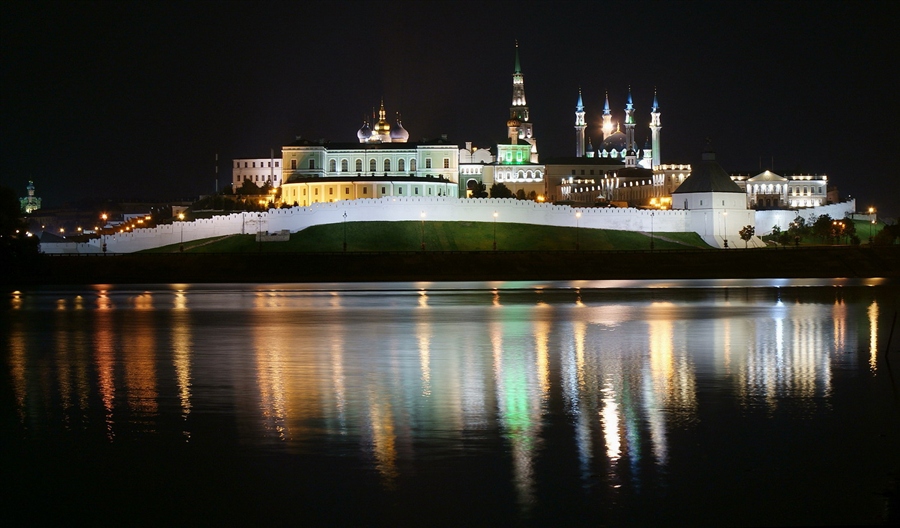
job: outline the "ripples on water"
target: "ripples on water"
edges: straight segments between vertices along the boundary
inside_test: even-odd
[[[40,518],[71,524],[77,520],[119,524],[263,521],[328,524],[671,524],[722,525],[871,522],[883,519],[890,470],[897,470],[897,404],[882,356],[898,301],[898,286],[882,281],[626,281],[563,283],[397,283],[391,284],[98,286],[81,289],[16,292],[8,297],[2,328],[7,351],[4,381],[4,436],[16,440],[6,458],[21,501]]]

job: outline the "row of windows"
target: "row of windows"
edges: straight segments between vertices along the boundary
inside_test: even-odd
[[[406,171],[406,159],[399,159],[397,165],[397,170],[401,172]],[[390,159],[383,160],[383,171],[388,172],[392,171],[392,164]],[[378,170],[376,159],[369,159],[369,172],[374,172]],[[363,172],[363,163],[362,159],[356,159],[355,164],[355,172]],[[409,171],[414,173],[417,169],[416,159],[409,159]],[[336,160],[329,160],[329,172],[337,172],[337,167]],[[317,169],[315,159],[308,159],[308,169],[313,170]],[[348,160],[341,160],[341,172],[348,172]],[[443,158],[443,169],[450,169],[450,158]],[[425,164],[425,169],[432,169],[432,160],[426,157]],[[297,159],[291,159],[291,169],[297,169]]]
[[[262,168],[268,167],[271,168],[272,166],[272,161],[265,162],[259,161],[259,167]],[[257,168],[257,162],[250,162],[244,161],[244,168],[250,168],[247,164],[252,163],[252,168]],[[234,168],[241,168],[241,162],[236,160]],[[274,167],[277,168],[281,165],[279,161],[274,161]]]
[[[274,177],[274,179],[269,175],[262,176],[258,175],[254,175],[252,176],[248,175],[242,176],[239,175],[235,177],[235,182],[239,182],[243,180],[248,180],[258,182],[262,181],[263,182],[269,181],[269,182],[273,181],[277,181],[277,176]]]
[[[417,187],[413,187],[413,195],[419,195],[421,190]],[[384,195],[387,193],[387,186],[381,186],[381,194]],[[362,195],[368,195],[368,187],[362,187]],[[345,195],[350,196],[350,187],[344,187]],[[334,188],[328,188],[328,195],[334,196]],[[403,195],[403,187],[397,187],[398,195]],[[319,188],[314,188],[313,196],[319,196]],[[430,187],[427,190],[427,195],[432,195],[434,190]],[[301,194],[306,195],[306,189],[303,189]]]

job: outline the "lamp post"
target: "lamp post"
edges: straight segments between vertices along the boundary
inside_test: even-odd
[[[498,216],[498,215],[497,211],[493,211],[493,249],[495,252],[497,248],[496,239],[496,220]]]
[[[650,246],[650,250],[653,251],[654,249],[654,219],[655,211],[651,211],[651,233]]]
[[[426,215],[426,214],[423,210],[420,214],[421,220],[421,251],[425,251],[426,248],[424,238],[424,223]]]
[[[575,213],[576,221],[576,242],[575,247],[576,251],[580,250],[579,227],[580,227],[579,222],[581,216],[581,212],[579,211]]]
[[[876,222],[875,218],[873,216],[875,212],[875,211],[874,207],[870,207],[869,206],[868,211],[870,218],[870,228],[869,243],[871,247],[873,244],[873,240],[872,229]]]
[[[724,247],[728,249],[727,228],[727,211],[723,211],[723,235]]]
[[[343,218],[343,251],[346,252],[347,247],[346,226],[347,213],[345,211],[342,216]]]
[[[105,255],[107,251],[107,247],[106,240],[105,241],[106,234],[105,233],[101,231],[102,235],[102,251],[104,255]],[[103,220],[103,224],[102,228],[106,228],[106,223],[108,216],[106,213],[102,213],[104,214],[101,214],[101,219]]]
[[[183,213],[179,213],[178,217],[180,222],[180,225],[181,239],[179,251],[182,252],[184,251],[183,238],[183,227],[184,215]]]
[[[262,214],[258,212],[257,217],[257,233],[258,251],[261,253],[262,248],[261,229]]]

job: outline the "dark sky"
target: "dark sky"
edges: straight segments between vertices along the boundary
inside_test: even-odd
[[[573,155],[574,107],[580,85],[596,145],[604,91],[608,91],[615,119],[621,120],[627,87],[632,86],[641,143],[648,134],[649,109],[656,86],[662,114],[662,159],[664,163],[695,162],[709,137],[725,170],[754,172],[764,168],[825,174],[863,208],[874,204],[883,214],[900,215],[897,161],[896,58],[890,51],[896,14],[890,2],[439,2],[225,2],[6,2],[2,3],[2,182],[23,194],[30,178],[48,207],[85,197],[163,199],[188,198],[214,190],[214,156],[218,152],[220,186],[230,180],[230,158],[263,157],[299,136],[353,142],[362,119],[383,96],[388,114],[400,111],[412,140],[446,134],[455,142],[489,146],[503,140],[510,102],[515,40],[519,41],[526,95],[542,158]]]

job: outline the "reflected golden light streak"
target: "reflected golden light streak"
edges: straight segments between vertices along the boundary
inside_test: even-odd
[[[191,399],[192,395],[191,360],[192,346],[191,325],[186,312],[186,300],[183,292],[176,292],[172,325],[173,363],[175,370],[182,420],[186,421],[192,409]],[[184,429],[183,434],[188,441],[191,435],[190,431]]]
[[[66,428],[70,427],[68,410],[71,406],[70,394],[72,389],[70,383],[70,378],[71,374],[70,367],[72,362],[69,357],[70,346],[67,340],[67,335],[64,329],[56,332],[55,340],[56,350],[55,364],[57,377],[57,382],[59,389],[60,403],[63,410],[62,416]]]
[[[870,340],[869,367],[871,372],[875,373],[877,369],[878,332],[878,326],[879,306],[877,302],[873,300],[867,310],[870,331],[869,342]]]
[[[332,389],[339,422],[340,426],[341,434],[346,434],[346,407],[347,403],[346,394],[346,379],[344,371],[344,342],[341,334],[334,334],[332,338],[330,350]]]
[[[549,400],[550,382],[549,357],[548,341],[549,341],[550,326],[549,322],[542,320],[538,320],[533,326],[534,343],[536,354],[536,366],[541,395],[544,404]]]
[[[141,328],[146,330],[132,332],[131,339],[133,346],[128,348],[124,364],[125,369],[124,378],[127,391],[127,399],[130,410],[144,419],[144,423],[147,427],[146,432],[156,432],[152,418],[156,417],[158,410],[158,395],[156,383],[156,364],[155,360],[156,344],[155,337],[151,330],[155,326],[147,320],[153,317],[151,295],[140,295],[135,300],[135,308],[141,312],[134,312],[133,317],[139,320],[134,328]]]
[[[115,382],[115,347],[111,328],[112,324],[111,313],[108,308],[110,300],[104,296],[98,297],[98,308],[96,320],[96,328],[94,332],[94,360],[97,370],[97,382],[105,412],[106,433],[108,441],[113,441],[115,437],[114,425],[115,395],[116,391]]]
[[[372,447],[376,462],[376,468],[382,477],[384,486],[388,489],[394,490],[399,473],[397,466],[397,454],[396,437],[390,403],[380,403],[378,393],[370,390],[369,401],[369,410],[371,421]]]

